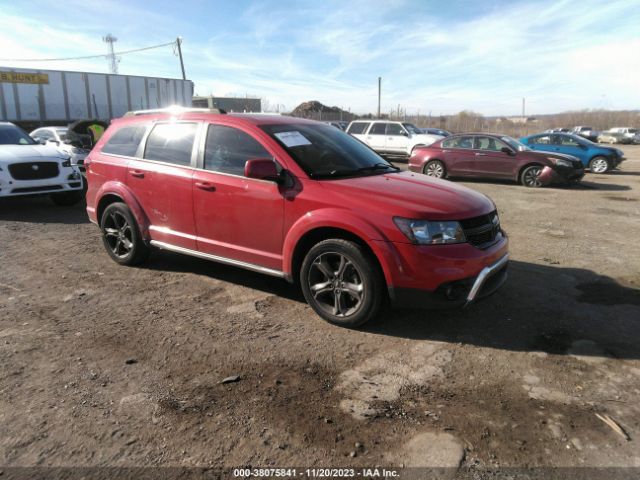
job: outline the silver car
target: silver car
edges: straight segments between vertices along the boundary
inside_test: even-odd
[[[80,143],[76,142],[73,133],[70,134],[68,128],[63,126],[51,126],[49,127],[41,127],[31,132],[30,136],[37,142],[44,145],[48,145],[57,146],[57,148],[70,156],[72,165],[76,166],[82,171],[84,171],[84,161],[90,150],[82,147]]]

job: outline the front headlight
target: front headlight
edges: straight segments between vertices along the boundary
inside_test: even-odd
[[[555,160],[557,166],[566,167],[570,168],[573,166],[571,162],[567,160],[561,159],[553,159],[549,158],[552,160]]]
[[[398,217],[393,218],[395,224],[412,243],[421,244],[445,244],[464,243],[466,239],[460,223],[456,221],[437,221],[415,220]]]

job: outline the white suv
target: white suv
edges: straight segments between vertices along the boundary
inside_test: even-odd
[[[70,156],[51,146],[40,145],[14,124],[6,122],[0,122],[0,198],[25,195],[44,194],[50,195],[53,202],[59,205],[72,205],[83,199],[83,184],[81,174],[76,167],[71,165]]]
[[[437,135],[422,133],[417,127],[410,123],[402,122],[378,120],[369,121],[361,120],[351,121],[346,131],[348,133],[365,143],[379,154],[410,156],[414,148],[421,146],[427,146],[445,137]]]

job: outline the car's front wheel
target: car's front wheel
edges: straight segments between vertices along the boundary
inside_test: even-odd
[[[522,185],[532,188],[536,188],[542,186],[542,184],[539,178],[543,168],[539,165],[532,165],[525,168],[522,172],[521,177],[521,181]]]
[[[102,215],[100,226],[101,227],[103,243],[108,253],[113,260],[122,265],[136,265],[142,263],[147,259],[151,249],[145,243],[141,235],[136,221],[131,211],[126,204],[119,202],[111,204],[107,207]]]
[[[610,164],[609,160],[605,157],[601,156],[597,156],[590,160],[589,165],[590,170],[592,173],[601,174],[606,173],[610,168]]]
[[[383,277],[374,259],[357,243],[341,239],[329,239],[318,243],[307,253],[300,271],[300,280],[303,293],[307,302],[319,316],[333,324],[349,327],[357,327],[372,319],[379,311],[384,299],[384,284]]]
[[[425,174],[437,178],[446,178],[446,169],[444,165],[441,161],[437,160],[431,160],[424,165],[423,172]]]

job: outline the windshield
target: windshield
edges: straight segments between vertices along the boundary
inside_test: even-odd
[[[423,133],[421,129],[419,129],[414,125],[410,123],[403,123],[403,125],[408,132],[412,134],[421,134]]]
[[[333,178],[349,176],[360,176],[391,172],[399,170],[364,144],[350,135],[332,126],[313,124],[279,124],[275,125],[261,125],[260,128],[278,142],[311,178]]]
[[[37,143],[26,133],[15,125],[0,125],[0,144],[5,145],[32,145]]]
[[[502,142],[503,141],[513,148],[517,151],[526,151],[531,150],[530,148],[517,140],[511,137],[508,136],[505,136],[501,137]]]

